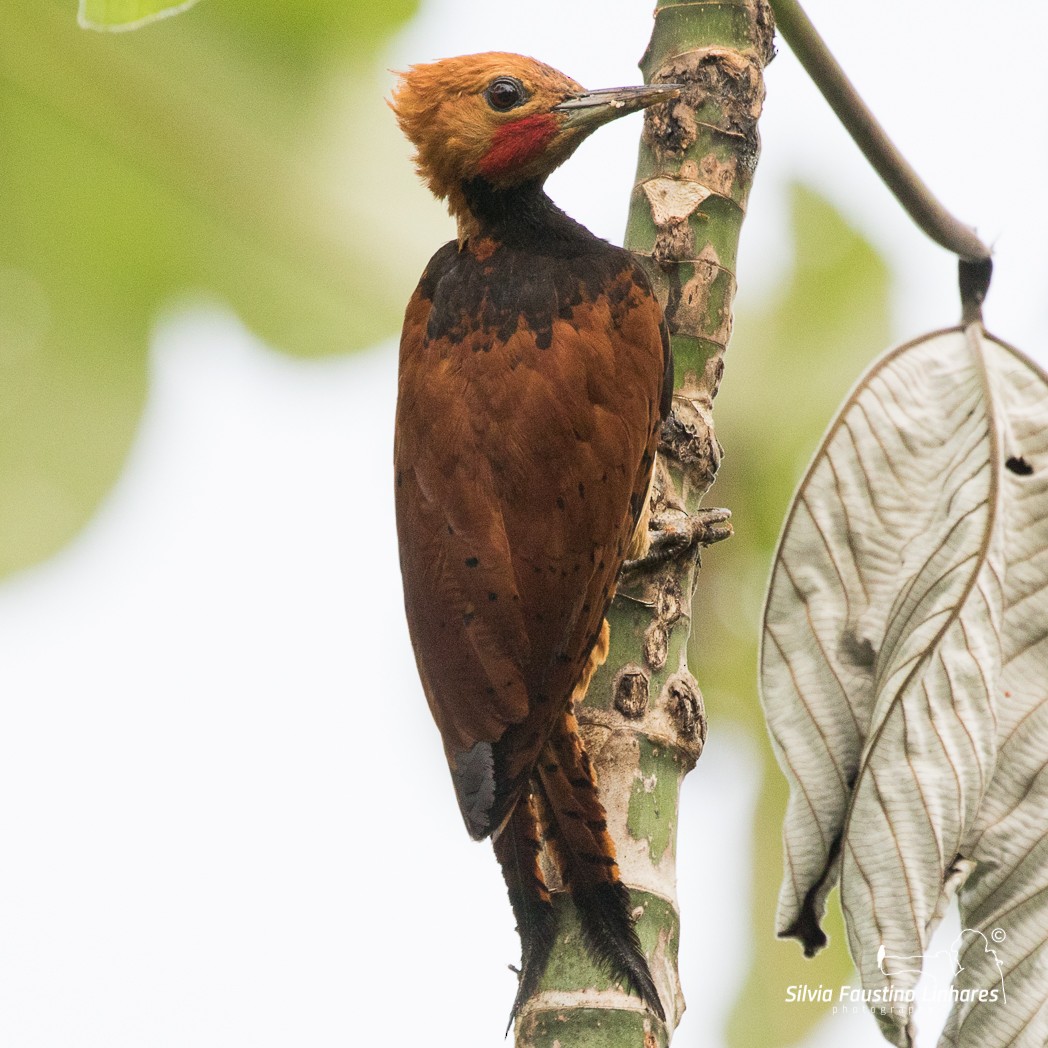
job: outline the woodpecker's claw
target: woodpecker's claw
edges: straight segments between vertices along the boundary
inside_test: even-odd
[[[651,521],[651,538],[649,550],[643,558],[625,562],[622,571],[624,577],[662,564],[695,549],[702,548],[731,537],[733,529],[730,523],[731,511],[725,508],[710,508],[697,510],[693,515],[675,513],[653,517]]]
[[[526,955],[522,959],[520,969],[510,963],[509,969],[517,975],[518,981],[518,987],[504,1035],[505,1039],[513,1028],[515,1022],[526,1000],[536,992],[538,984],[548,959],[549,949],[540,945],[538,949],[539,959],[537,960],[531,955],[536,952],[533,948],[526,951]]]

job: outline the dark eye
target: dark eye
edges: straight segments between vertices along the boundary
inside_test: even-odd
[[[497,111],[507,111],[523,103],[527,97],[523,84],[518,79],[507,77],[499,77],[490,84],[484,94],[490,106]]]

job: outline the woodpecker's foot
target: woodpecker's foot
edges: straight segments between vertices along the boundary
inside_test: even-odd
[[[677,558],[690,551],[705,547],[728,538],[734,533],[730,523],[731,511],[724,508],[699,509],[694,515],[673,512],[653,517],[651,521],[651,538],[649,550],[643,558],[625,562],[623,569],[624,576],[646,570]]]

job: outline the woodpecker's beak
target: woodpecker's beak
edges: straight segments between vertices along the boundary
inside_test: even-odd
[[[682,85],[672,84],[654,84],[634,87],[604,89],[588,92],[572,97],[553,107],[552,113],[562,114],[562,130],[590,130],[619,117],[677,97],[681,94]]]

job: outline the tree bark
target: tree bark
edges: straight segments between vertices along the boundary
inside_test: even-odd
[[[677,967],[679,935],[675,860],[679,788],[702,751],[706,727],[701,691],[686,662],[692,603],[698,577],[698,548],[724,535],[725,526],[699,508],[719,466],[721,452],[713,428],[712,407],[723,371],[723,357],[731,330],[738,239],[759,152],[757,125],[764,95],[763,68],[772,57],[773,22],[767,0],[658,0],[652,37],[640,64],[646,81],[684,84],[681,98],[646,116],[625,244],[645,261],[671,331],[676,373],[673,413],[663,429],[653,495],[653,554],[625,572],[610,616],[611,652],[577,711],[587,749],[595,766],[623,878],[635,903],[637,930],[668,1016],[665,1025],[591,963],[583,945],[570,898],[555,891],[558,939],[539,990],[524,1004],[516,1024],[516,1048],[666,1048],[685,1008]]]

